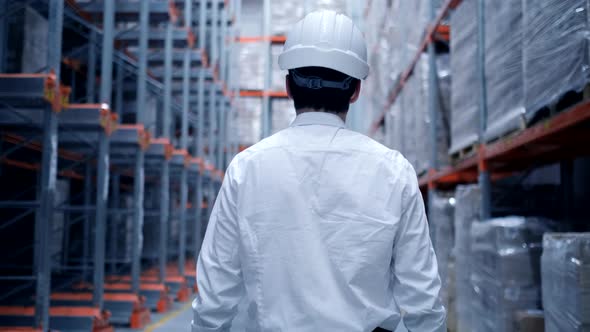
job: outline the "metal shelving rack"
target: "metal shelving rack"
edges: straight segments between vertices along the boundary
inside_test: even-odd
[[[139,243],[144,221],[150,218],[158,223],[157,281],[164,283],[169,273],[194,279],[194,273],[185,271],[187,250],[197,257],[207,215],[202,213],[201,207],[211,208],[228,162],[238,151],[238,142],[226,125],[233,117],[233,105],[239,94],[229,64],[235,56],[241,0],[222,1],[160,0],[141,1],[107,0],[87,2],[48,0],[30,2],[34,6],[48,8],[48,65],[42,74],[0,74],[0,125],[4,140],[10,140],[14,147],[0,152],[2,164],[39,171],[39,197],[33,201],[0,201],[0,208],[21,208],[27,210],[19,215],[25,217],[35,211],[34,276],[1,277],[0,282],[12,280],[29,283],[11,292],[16,293],[36,282],[34,327],[42,326],[45,331],[50,325],[49,309],[52,286],[52,266],[50,254],[50,222],[54,211],[64,211],[66,215],[64,263],[63,270],[81,270],[84,281],[92,267],[92,303],[99,308],[104,308],[105,266],[108,262],[110,274],[118,274],[130,267],[131,293],[140,294],[141,256]],[[85,104],[69,104],[69,88],[60,85],[60,68],[73,58],[86,65]],[[131,262],[117,258],[117,222],[129,215],[133,216]],[[52,205],[56,192],[55,181],[59,177],[84,180],[83,191],[75,197],[69,196],[70,204]],[[64,24],[86,39],[86,45],[62,52],[62,36]],[[41,150],[41,165],[6,158],[21,147]],[[168,252],[168,226],[176,213],[179,218],[179,244],[176,258]],[[71,259],[70,231],[80,220],[83,224],[81,254],[79,259]],[[147,96],[154,96],[162,115],[150,124],[145,115]],[[143,205],[145,192],[159,195],[159,207],[146,210]],[[128,209],[121,205],[123,190],[132,191],[133,202],[141,202]],[[0,21],[0,41],[6,45],[5,24]],[[179,190],[179,201],[172,203],[170,199],[172,190]],[[17,222],[19,217],[2,223],[0,231]],[[130,99],[136,99],[134,110],[127,106]],[[192,243],[187,244],[187,232],[193,232]],[[10,5],[4,4],[4,15],[10,12]],[[100,60],[100,79],[95,75]],[[93,227],[93,249],[89,245]],[[107,251],[107,231],[111,239]],[[125,184],[130,180],[134,183],[132,188]],[[74,198],[84,203],[74,205]]]
[[[429,113],[432,120],[429,141],[431,148],[431,169],[418,180],[423,192],[432,193],[433,189],[440,188],[447,189],[463,183],[479,183],[482,195],[481,216],[485,219],[491,216],[491,188],[493,180],[500,179],[528,169],[557,162],[568,163],[569,159],[590,154],[590,149],[586,146],[580,146],[579,142],[590,140],[590,102],[586,101],[538,124],[523,130],[515,135],[488,144],[483,138],[486,127],[485,119],[487,113],[485,71],[484,31],[483,26],[485,15],[483,8],[484,0],[478,0],[478,46],[477,57],[478,87],[482,96],[479,107],[480,116],[479,145],[476,155],[458,161],[452,166],[441,169],[437,163],[437,113],[439,109],[436,86],[435,55],[434,39],[441,35],[448,39],[449,27],[440,24],[453,8],[461,5],[462,0],[446,0],[437,13],[431,0],[431,22],[428,26],[421,44],[408,67],[403,71],[399,79],[389,94],[383,112],[374,123],[371,134],[375,134],[384,122],[387,111],[394,104],[414,70],[422,53],[428,52],[430,66],[429,81]],[[564,190],[571,193],[572,189],[571,172],[562,172],[563,182],[568,188]]]

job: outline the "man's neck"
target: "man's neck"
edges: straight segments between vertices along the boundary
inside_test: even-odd
[[[330,111],[320,110],[309,108],[301,108],[303,109],[296,110],[296,114],[298,115],[303,113],[316,112],[333,114],[341,118],[343,122],[346,122],[347,112],[340,112]]]

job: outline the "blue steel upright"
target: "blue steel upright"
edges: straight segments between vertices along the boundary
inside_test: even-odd
[[[134,208],[132,234],[132,258],[131,272],[132,282],[132,291],[138,294],[140,285],[141,253],[141,245],[140,241],[144,218],[144,204],[143,200],[144,190],[144,152],[141,148],[137,151],[135,163],[134,196],[133,202]],[[141,124],[145,124],[145,112],[147,92],[147,60],[149,29],[149,19],[150,1],[141,1],[140,11],[139,32],[138,63],[138,70],[136,110],[136,123]]]
[[[99,136],[97,164],[96,207],[94,253],[94,278],[93,283],[94,287],[93,302],[95,306],[101,309],[103,308],[104,279],[106,243],[106,223],[108,207],[109,179],[109,138],[106,132],[101,131]],[[114,40],[114,0],[104,0],[102,56],[101,67],[100,96],[100,102],[106,107],[110,108],[112,91],[112,71]]]
[[[50,222],[53,215],[56,186],[57,170],[58,120],[56,113],[52,110],[51,106],[47,106],[44,113],[43,126],[43,143],[39,216],[36,220],[35,228],[39,230],[39,243],[37,243],[39,257],[37,262],[36,273],[35,326],[41,325],[44,332],[48,331],[49,323],[50,290],[51,284],[51,260],[49,247],[50,235]],[[50,0],[48,15],[48,43],[52,46],[48,48],[47,59],[48,68],[55,71],[55,80],[59,81],[60,75],[63,17],[64,4],[63,0]]]

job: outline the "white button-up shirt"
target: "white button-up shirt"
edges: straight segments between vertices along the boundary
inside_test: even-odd
[[[303,332],[336,331],[357,332],[370,331],[379,326],[393,331],[401,320],[411,332],[446,331],[445,311],[439,299],[440,283],[436,259],[430,240],[424,206],[414,169],[402,155],[358,133],[348,130],[338,116],[327,113],[312,112],[299,115],[290,127],[264,140],[239,154],[230,164],[212,212],[197,265],[197,281],[199,292],[193,303],[194,312],[193,331],[229,331],[241,300],[247,301],[247,331],[292,331]]]

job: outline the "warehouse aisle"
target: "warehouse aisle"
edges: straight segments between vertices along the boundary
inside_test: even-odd
[[[190,324],[193,315],[192,312],[191,303],[190,302],[186,303],[182,303],[180,307],[174,311],[165,316],[159,321],[155,322],[151,325],[146,328],[146,332],[163,332],[168,331],[189,332],[191,331]]]

